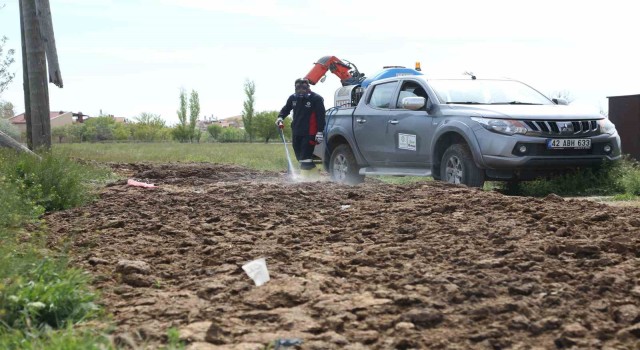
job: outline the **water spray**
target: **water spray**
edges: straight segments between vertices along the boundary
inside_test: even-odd
[[[282,128],[278,127],[281,139],[282,139],[285,150],[288,163],[288,173],[290,177],[290,178],[295,180],[296,176],[288,147],[287,146],[283,130]]]

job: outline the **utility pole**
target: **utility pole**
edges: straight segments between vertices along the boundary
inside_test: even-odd
[[[19,0],[20,21],[21,31],[21,44],[23,72],[23,87],[25,104],[25,120],[26,124],[27,144],[29,148],[32,148],[32,136],[31,120],[30,97],[28,67],[26,58],[27,56],[25,40],[25,30],[23,11],[23,1]]]
[[[62,80],[58,64],[57,53],[55,46],[49,0],[20,0],[22,49],[23,57],[25,108],[25,118],[27,122],[27,128],[28,146],[33,150],[41,148],[51,149],[51,138],[50,113],[46,64],[48,59],[50,73],[49,80],[58,86],[62,88]]]
[[[49,71],[49,82],[61,88],[63,87],[63,83],[60,70],[54,33],[49,0],[36,0],[36,8],[43,40],[45,45],[46,55]]]

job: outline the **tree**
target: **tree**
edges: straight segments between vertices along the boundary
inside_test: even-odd
[[[246,133],[245,130],[240,129],[231,127],[226,127],[228,128],[223,128],[220,138],[220,142],[240,142],[245,140]]]
[[[135,140],[148,142],[165,140],[165,136],[167,128],[165,120],[159,115],[148,113],[141,113],[140,115],[133,118],[134,122],[130,127],[133,138]]]
[[[126,141],[130,139],[132,135],[131,129],[127,124],[119,123],[115,123],[115,124],[112,131],[113,139],[117,141]]]
[[[174,128],[172,132],[175,139],[180,142],[185,142],[189,139],[189,135],[187,121],[187,98],[185,90],[181,88],[180,93],[180,106],[177,112],[179,121],[179,124]]]
[[[15,61],[14,57],[15,50],[11,49],[7,50],[6,55],[4,52],[4,48],[8,37],[3,36],[0,40],[0,95],[6,90],[8,86],[12,81],[16,73],[12,73],[9,68]]]
[[[196,126],[200,110],[199,98],[198,93],[193,89],[188,102],[187,99],[187,95],[185,90],[181,88],[180,95],[180,107],[178,111],[179,124],[172,131],[174,138],[180,142],[188,142],[199,141],[201,134],[201,130],[196,130]],[[187,109],[189,109],[189,120],[187,120]]]
[[[218,124],[212,124],[207,127],[207,130],[210,135],[214,140],[218,141],[223,130],[222,126]]]
[[[189,130],[190,141],[192,142],[195,140],[199,142],[201,135],[201,130],[196,130],[196,126],[198,119],[200,111],[199,94],[194,90],[192,90],[189,102],[190,117]]]
[[[179,98],[180,100],[180,106],[178,111],[177,111],[180,124],[181,125],[186,126],[187,124],[187,98],[186,93],[184,89],[181,89]]]
[[[114,140],[114,132],[116,127],[116,123],[114,118],[110,116],[99,116],[101,117],[91,118],[87,120],[83,123],[85,127],[84,136],[85,140],[94,141],[101,141]]]
[[[244,90],[246,97],[246,99],[243,104],[242,120],[244,125],[245,131],[249,137],[249,141],[252,142],[254,135],[254,129],[253,122],[255,110],[255,83],[247,79],[244,85]]]
[[[139,115],[133,118],[135,123],[141,125],[147,125],[160,128],[162,127],[166,127],[166,122],[160,115],[144,112]]]
[[[74,142],[80,142],[86,141],[85,132],[86,134],[86,124],[84,123],[77,123],[79,124],[74,124],[70,126],[69,135],[71,137],[71,141]]]
[[[14,105],[10,102],[4,102],[0,101],[0,118],[7,119],[12,118],[15,114]]]
[[[4,35],[0,39],[0,97],[16,75],[10,71],[10,67],[15,61],[13,57],[15,52],[12,48],[5,53],[4,49],[7,39]],[[21,150],[25,150],[14,140],[20,135],[16,128],[7,121],[3,119],[6,115],[5,104],[0,102],[0,146],[5,146],[15,148]],[[11,105],[11,118],[13,115],[13,108]],[[0,9],[5,6],[3,4]]]
[[[266,144],[270,139],[274,139],[280,137],[275,122],[278,116],[279,112],[277,111],[263,111],[256,114],[253,121],[254,125],[254,130],[257,137],[264,138]],[[284,123],[287,123],[288,118]]]
[[[70,126],[72,125],[64,125],[66,126],[53,127],[52,130],[52,137],[58,139],[58,143],[62,143],[65,139],[69,137],[71,133]]]

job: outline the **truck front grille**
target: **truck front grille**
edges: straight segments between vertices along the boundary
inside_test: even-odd
[[[549,136],[590,136],[599,134],[599,126],[597,120],[560,121],[525,120],[524,122],[529,130],[528,133]]]

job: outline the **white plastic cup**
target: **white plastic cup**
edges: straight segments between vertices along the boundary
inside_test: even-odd
[[[254,282],[256,286],[260,286],[264,284],[270,280],[269,272],[268,271],[265,258],[260,258],[255,260],[254,260],[243,265],[242,268],[246,273]]]

